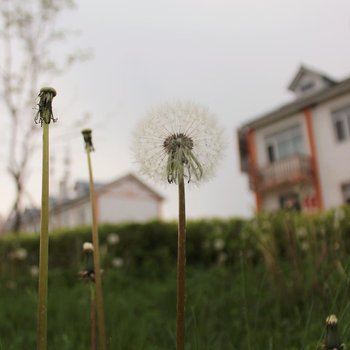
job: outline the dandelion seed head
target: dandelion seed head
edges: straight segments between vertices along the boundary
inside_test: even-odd
[[[120,236],[116,233],[110,233],[107,237],[107,243],[110,245],[114,245],[118,244],[120,240]]]
[[[176,183],[178,176],[183,176],[186,182],[197,183],[210,179],[214,174],[216,166],[223,155],[225,140],[223,130],[218,126],[214,117],[205,107],[189,101],[179,101],[172,103],[164,103],[150,111],[135,129],[132,150],[141,172],[147,175],[157,182],[163,182]]]
[[[218,238],[214,240],[213,246],[216,251],[220,251],[224,249],[225,245],[225,241],[223,240],[224,239]]]
[[[16,260],[24,260],[26,259],[28,255],[28,251],[24,248],[17,248],[16,250],[10,253],[10,258]]]
[[[114,258],[113,258],[111,263],[113,267],[117,268],[121,268],[124,264],[124,260],[120,257],[116,257]]]
[[[31,265],[33,266],[30,266],[29,271],[30,275],[34,277],[38,276],[39,274],[39,267],[35,265]]]

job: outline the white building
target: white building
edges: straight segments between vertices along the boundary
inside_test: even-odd
[[[302,66],[288,87],[295,94],[295,100],[257,118],[243,125],[238,131],[241,170],[247,173],[249,177],[250,188],[255,192],[257,211],[273,211],[287,207],[309,211],[332,208],[350,201],[350,78],[338,82],[321,73]]]
[[[100,224],[104,223],[137,222],[142,222],[162,218],[162,203],[164,198],[134,175],[129,174],[106,184],[95,184],[95,196],[97,212],[97,220]],[[49,220],[50,230],[61,228],[70,228],[82,225],[91,225],[91,211],[89,191],[89,186],[88,182],[77,182],[75,187],[76,197],[52,205]],[[35,215],[27,216],[24,220],[22,227],[22,231],[38,231],[40,228],[40,213],[37,211]]]

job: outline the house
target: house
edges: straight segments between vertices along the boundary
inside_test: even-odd
[[[260,116],[242,125],[238,131],[238,138],[241,170],[248,175],[250,188],[255,193],[256,207],[257,211],[274,211],[284,208],[291,208],[308,212],[331,208],[350,202],[350,78],[341,81],[337,81],[320,72],[301,66],[296,75],[289,85],[289,89],[294,93],[295,97],[293,101]]]
[[[162,215],[162,205],[164,198],[133,174],[129,174],[106,184],[100,183],[95,183],[95,195],[98,223],[118,223],[127,221],[132,222],[143,222],[155,219],[161,219]],[[89,182],[78,181],[74,187],[75,193],[73,198],[57,200],[51,201],[50,215],[49,220],[50,230],[61,228],[70,228],[82,225],[91,225],[91,210],[89,188]],[[22,231],[39,231],[40,227],[40,210],[32,215],[25,217],[22,224]]]

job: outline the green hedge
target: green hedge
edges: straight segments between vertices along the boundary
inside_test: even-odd
[[[331,282],[332,275],[337,274],[348,280],[348,268],[350,264],[350,207],[346,206],[319,214],[307,215],[285,212],[259,215],[250,220],[236,219],[217,219],[189,221],[187,227],[187,265],[211,266],[217,264],[224,264],[228,266],[239,263],[243,257],[245,262],[253,266],[262,265],[268,272],[272,288],[284,298],[286,293],[300,294],[301,299],[305,293],[326,292]],[[102,225],[99,229],[102,266],[104,270],[120,268],[135,272],[147,270],[148,274],[161,272],[167,270],[169,266],[175,266],[177,251],[177,222],[150,222],[145,224]],[[39,242],[37,234],[22,234],[18,236],[10,235],[0,238],[0,274],[4,276],[33,271],[38,264],[38,252]],[[50,233],[50,244],[49,265],[50,269],[64,269],[76,271],[82,268],[82,243],[91,240],[90,227],[81,227],[76,229],[58,231]]]
[[[103,268],[116,268],[122,264],[123,268],[132,270],[146,268],[161,269],[175,263],[177,252],[177,226],[175,222],[150,222],[145,224],[103,225],[99,227],[100,246]],[[242,241],[240,237],[244,221],[240,219],[222,220],[211,220],[189,221],[187,227],[187,264],[193,264],[210,265],[217,262],[223,263],[229,260],[235,260],[238,252],[242,247]],[[9,235],[0,238],[0,274],[27,271],[38,265],[38,259],[39,241],[38,234],[21,234],[17,236]],[[90,227],[80,227],[76,229],[57,231],[50,233],[49,254],[49,265],[51,269],[59,268],[72,269],[82,268],[82,244],[86,241],[91,241],[91,234]]]

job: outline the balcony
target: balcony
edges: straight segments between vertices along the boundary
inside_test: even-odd
[[[286,186],[306,182],[311,182],[313,179],[310,157],[299,155],[293,155],[293,156],[280,160],[274,162],[254,171],[250,171],[250,186],[252,190],[262,192],[273,190],[283,186]]]

